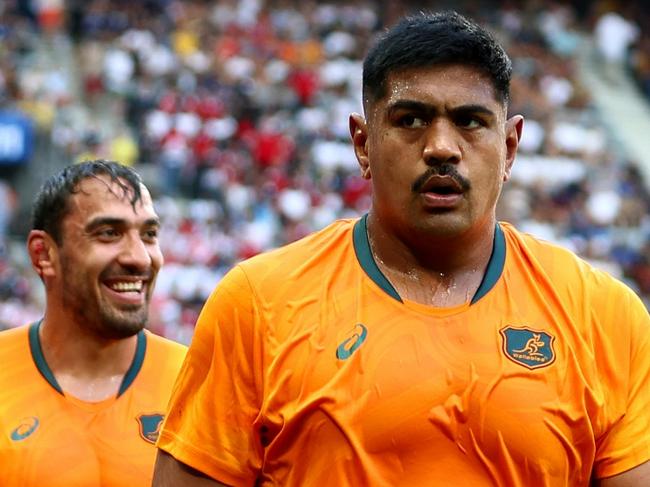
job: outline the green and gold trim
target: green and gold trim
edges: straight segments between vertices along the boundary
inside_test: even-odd
[[[145,357],[147,342],[145,333],[141,330],[137,335],[137,339],[136,350],[133,361],[131,365],[124,376],[118,392],[117,397],[123,394],[134,381],[142,367]]]
[[[496,284],[503,272],[506,255],[506,242],[504,233],[499,224],[497,222],[495,229],[493,249],[487,268],[482,281],[471,301],[471,305],[475,303],[488,293]]]
[[[29,343],[31,355],[38,370],[43,377],[59,394],[64,395],[64,393],[47,363],[45,359],[40,341],[39,332],[42,320],[31,324],[29,330]],[[124,393],[133,382],[142,367],[146,351],[147,342],[145,333],[141,330],[137,335],[136,351],[132,362],[121,383],[117,396],[118,397]]]
[[[40,320],[32,324],[29,329],[29,342],[31,354],[37,369],[44,378],[56,391],[62,395],[64,394],[53,373],[49,367],[44,357],[39,336],[39,331],[42,321]]]
[[[400,302],[403,302],[398,293],[377,265],[372,254],[368,237],[367,228],[367,213],[355,223],[353,230],[353,243],[356,255],[359,262],[364,271],[368,276],[374,282],[385,292],[390,296]],[[495,230],[493,250],[485,273],[482,282],[471,300],[471,304],[475,303],[489,292],[494,286],[502,274],[505,262],[506,252],[506,243],[503,231],[497,222]]]

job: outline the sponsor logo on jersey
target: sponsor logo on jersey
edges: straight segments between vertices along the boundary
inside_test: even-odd
[[[363,324],[357,323],[350,332],[350,336],[346,339],[337,347],[336,354],[337,359],[342,360],[347,360],[363,343],[367,337],[367,329]]]
[[[555,337],[544,331],[534,330],[528,327],[518,328],[509,326],[500,330],[503,341],[503,351],[510,360],[529,369],[535,369],[548,366],[554,362],[555,358],[555,352],[553,346]]]
[[[21,441],[27,438],[35,432],[38,427],[40,423],[38,417],[29,417],[21,420],[21,423],[11,432],[10,436],[13,441]]]
[[[148,442],[154,444],[158,438],[160,430],[164,417],[162,414],[142,414],[136,418],[138,422],[141,437]]]

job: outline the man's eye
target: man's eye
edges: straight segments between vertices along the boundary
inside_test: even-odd
[[[109,228],[101,230],[98,233],[99,236],[104,237],[110,238],[114,237],[118,235],[118,233],[115,229]]]
[[[152,240],[157,238],[159,233],[157,229],[151,229],[153,230],[148,230],[144,232],[144,234],[145,238],[150,239]]]
[[[473,116],[469,115],[459,116],[456,120],[456,124],[461,127],[471,129],[481,127],[483,124],[481,120]]]
[[[420,117],[412,115],[405,115],[399,119],[399,122],[402,127],[409,128],[420,128],[426,126],[426,123],[424,119]]]

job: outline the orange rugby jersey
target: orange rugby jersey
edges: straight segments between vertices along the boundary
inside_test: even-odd
[[[151,486],[156,449],[155,444],[173,384],[185,354],[185,347],[144,331],[138,334],[135,358],[122,383],[117,397],[96,403],[88,403],[64,394],[44,359],[38,336],[38,323],[0,333],[0,450],[0,486],[5,487],[124,487]]]
[[[364,219],[338,222],[300,241],[239,264],[220,283],[203,308],[187,359],[179,375],[157,445],[179,460],[231,486],[332,486],[587,486],[592,475],[606,478],[650,460],[649,419],[650,320],[643,304],[631,290],[563,249],[539,241],[503,223],[497,225],[493,253],[482,284],[470,304],[441,309],[403,301],[375,264],[369,246]]]

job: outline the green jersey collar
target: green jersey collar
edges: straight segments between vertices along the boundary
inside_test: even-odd
[[[59,393],[64,395],[63,391],[46,361],[43,353],[39,335],[39,330],[43,320],[31,324],[29,330],[29,344],[32,357],[38,370],[45,380]],[[146,334],[141,330],[137,335],[136,351],[132,362],[123,379],[117,395],[117,398],[125,392],[135,379],[143,364],[146,350]]]
[[[385,292],[393,298],[401,302],[402,300],[398,293],[386,277],[378,267],[372,254],[367,232],[367,213],[355,223],[353,231],[353,243],[356,255],[359,262],[365,273]],[[489,263],[480,285],[470,302],[473,304],[487,294],[495,285],[502,273],[505,262],[506,250],[505,236],[499,224],[497,224],[495,229],[494,242],[493,248]]]

